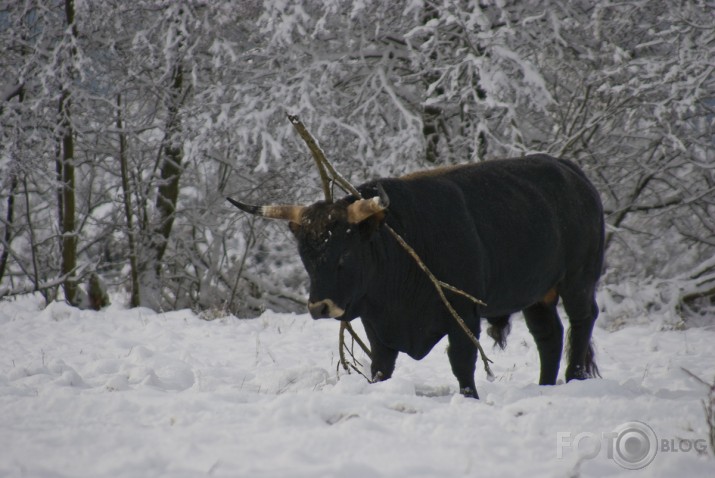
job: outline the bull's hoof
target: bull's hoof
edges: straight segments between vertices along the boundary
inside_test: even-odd
[[[476,390],[474,390],[470,387],[460,388],[460,392],[464,397],[479,399],[479,397]]]
[[[570,370],[567,370],[565,377],[567,382],[574,380],[586,380],[592,377],[586,372],[585,368],[581,366],[577,366]]]

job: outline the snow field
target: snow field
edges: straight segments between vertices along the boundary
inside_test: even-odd
[[[707,380],[715,379],[715,329],[662,330],[657,317],[648,325],[628,326],[612,333],[597,327],[594,333],[598,362],[604,379],[538,387],[538,354],[520,316],[516,315],[506,351],[492,350],[490,338],[484,341],[497,380],[489,383],[479,363],[476,381],[481,401],[460,397],[445,351],[446,341],[439,343],[426,359],[417,362],[401,354],[392,380],[372,385],[356,374],[336,376],[338,323],[331,321],[314,321],[307,316],[267,312],[258,319],[244,320],[228,317],[206,322],[189,311],[163,313],[112,306],[102,312],[80,311],[59,302],[39,311],[40,300],[30,296],[0,304],[0,476],[66,477],[209,476],[244,477],[334,477],[569,476],[713,476],[715,459],[703,452],[658,452],[652,463],[640,470],[627,470],[608,458],[605,441],[595,459],[582,459],[586,446],[570,446],[577,434],[590,433],[600,437],[626,422],[642,421],[652,428],[659,439],[697,440],[706,438],[707,430],[701,402],[707,390],[681,370],[681,366]],[[557,457],[557,433],[570,433],[569,440]],[[582,445],[599,445],[584,439]],[[357,320],[355,328],[365,337]]]

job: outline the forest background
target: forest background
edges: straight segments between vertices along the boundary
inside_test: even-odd
[[[224,201],[230,195],[248,202],[309,203],[321,197],[320,182],[307,150],[285,116],[298,113],[340,171],[354,183],[429,167],[543,152],[577,161],[597,186],[607,211],[607,263],[599,295],[613,325],[658,309],[676,326],[715,314],[715,2],[648,0],[625,2],[570,0],[431,1],[251,0],[172,1],[4,0],[0,8],[0,299],[38,290],[48,302],[62,297],[73,305],[90,306],[86,291],[100,282],[127,295],[127,303],[162,310],[189,308],[207,314],[257,315],[266,308],[282,311],[304,310],[307,280],[286,227],[241,214]]]

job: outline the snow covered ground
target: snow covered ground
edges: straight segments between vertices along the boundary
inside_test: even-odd
[[[58,302],[41,311],[40,300],[31,296],[0,304],[0,476],[59,477],[184,477],[207,476],[248,477],[383,477],[521,476],[538,477],[607,476],[715,476],[715,460],[706,447],[707,430],[701,402],[707,390],[681,370],[685,368],[708,381],[715,378],[715,327],[665,331],[657,317],[645,325],[632,325],[613,332],[596,327],[595,343],[603,379],[539,387],[537,352],[520,316],[515,316],[509,347],[502,352],[487,347],[497,379],[489,383],[479,365],[477,379],[480,402],[459,396],[442,341],[424,361],[416,362],[401,354],[393,380],[371,385],[357,374],[336,376],[338,323],[312,320],[306,315],[266,313],[258,319],[244,320],[228,317],[206,322],[189,311],[159,313],[113,305],[103,312],[80,311]],[[651,443],[657,452],[651,463],[639,470],[624,469],[617,460],[635,463],[639,452],[652,454]],[[656,437],[649,434],[638,421],[648,425]]]

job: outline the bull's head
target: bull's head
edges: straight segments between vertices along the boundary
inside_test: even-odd
[[[370,260],[368,241],[384,219],[389,200],[382,187],[378,185],[378,196],[367,199],[356,199],[350,196],[336,202],[320,201],[309,206],[281,205],[253,206],[228,198],[233,205],[246,212],[263,217],[288,221],[290,229],[297,239],[299,254],[310,279],[309,310],[313,318],[337,318],[341,320],[351,320],[358,316],[357,303],[364,295],[374,259]]]

